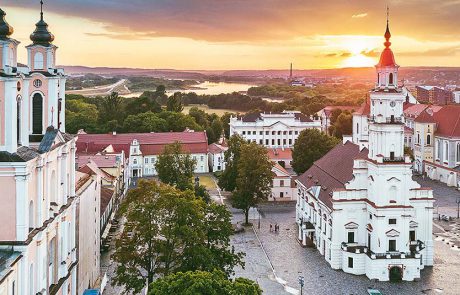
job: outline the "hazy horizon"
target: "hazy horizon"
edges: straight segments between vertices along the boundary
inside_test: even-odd
[[[386,18],[386,5],[390,5],[390,23],[392,48],[401,67],[420,66],[460,66],[460,17],[460,1],[454,0],[437,1],[421,0],[356,1],[336,0],[327,1],[311,0],[293,0],[288,2],[280,0],[223,0],[219,1],[205,0],[134,0],[130,1],[112,0],[109,5],[105,0],[55,1],[45,1],[45,18],[50,30],[56,37],[54,44],[58,46],[58,64],[94,67],[118,67],[156,69],[160,68],[187,70],[280,70],[289,68],[289,63],[293,62],[296,69],[329,69],[355,67],[369,67],[375,64],[383,47]],[[12,37],[22,42],[21,47],[30,44],[29,36],[39,18],[39,0],[5,0],[2,9],[7,13],[6,20],[16,29]],[[26,61],[26,51],[23,47],[18,53],[19,61]]]

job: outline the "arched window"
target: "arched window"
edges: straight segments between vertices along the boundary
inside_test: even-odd
[[[448,154],[449,150],[448,141],[445,141],[444,144],[444,156],[443,158],[446,163],[448,160]]]
[[[36,52],[34,56],[34,69],[44,69],[44,57],[42,53],[40,52]]]
[[[29,232],[33,230],[35,228],[34,219],[34,205],[32,199],[29,204],[29,212],[28,210],[29,218],[28,216],[29,224]]]
[[[421,143],[420,140],[420,135],[418,132],[417,137],[417,143],[420,144]]]
[[[460,162],[460,143],[457,143],[456,160],[458,162]]]
[[[431,136],[429,133],[427,136],[427,143],[425,144],[430,145],[431,145]]]
[[[50,189],[50,202],[53,202],[57,203],[57,192],[56,188],[57,184],[56,173],[53,169],[51,176]]]
[[[33,134],[42,134],[43,132],[43,98],[41,94],[37,93],[33,96],[32,103],[32,128]]]
[[[440,159],[441,151],[440,140],[438,140],[440,139],[436,140],[436,158],[439,159]]]
[[[10,48],[9,53],[8,60],[9,66],[13,67],[14,65],[14,49],[12,48]]]
[[[133,159],[133,164],[136,165],[137,163],[137,159]]]
[[[359,123],[357,123],[356,128],[356,133],[359,134]]]
[[[16,119],[17,125],[17,144],[20,145],[21,145],[21,118],[22,114],[21,109],[22,101],[21,103],[21,98],[19,95],[17,98],[17,121]]]
[[[393,79],[394,81],[393,73],[390,73],[389,76],[389,85],[393,85],[394,83]]]

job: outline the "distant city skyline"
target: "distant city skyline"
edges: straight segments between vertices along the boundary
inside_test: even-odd
[[[295,69],[311,69],[373,66],[383,48],[387,3],[391,8],[390,25],[392,36],[392,47],[398,56],[398,63],[402,66],[460,66],[460,1],[455,0],[433,1],[424,0],[386,1],[344,0],[318,1],[293,0],[288,2],[280,0],[253,0],[247,1],[231,0],[161,0],[155,1],[143,0],[121,1],[86,0],[76,1],[65,0],[53,1],[45,1],[45,19],[56,38],[54,44],[61,48],[58,64],[67,65],[180,69],[184,70],[269,69],[287,69],[292,61]],[[2,9],[7,13],[6,20],[16,29],[12,37],[26,45],[30,44],[29,36],[39,18],[39,0],[27,0],[21,1],[5,0]],[[26,63],[26,50],[19,50],[19,61]]]

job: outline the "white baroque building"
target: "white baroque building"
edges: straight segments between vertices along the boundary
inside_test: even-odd
[[[5,21],[5,12],[0,9],[0,202],[0,294],[60,294],[67,295],[82,294],[77,288],[78,255],[91,255],[91,253],[79,252],[78,243],[79,198],[75,190],[75,138],[65,133],[65,76],[62,70],[55,67],[56,53],[57,47],[52,44],[54,37],[49,31],[42,12],[36,26],[35,30],[30,37],[32,44],[26,47],[28,54],[28,65],[17,65],[17,53],[19,42],[11,38],[14,29]]]
[[[289,148],[293,147],[300,133],[305,129],[314,128],[321,130],[321,120],[314,120],[298,111],[284,111],[281,113],[253,113],[245,115],[241,117],[230,117],[230,135],[237,134],[249,141],[251,141],[269,148]]]
[[[332,268],[382,281],[395,280],[413,281],[420,278],[420,272],[426,266],[433,266],[433,243],[432,236],[433,198],[432,189],[422,188],[412,178],[411,161],[404,153],[404,126],[403,105],[405,98],[403,91],[397,86],[398,68],[390,47],[390,32],[387,25],[385,48],[376,67],[378,76],[376,86],[370,93],[368,131],[368,150],[350,142],[337,146],[297,179],[298,194],[296,214],[300,241],[305,245],[314,245],[325,258]]]

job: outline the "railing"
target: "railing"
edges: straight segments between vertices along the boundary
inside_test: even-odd
[[[403,157],[384,157],[383,160],[385,162],[404,162],[405,160],[405,158]]]
[[[385,117],[387,118],[375,116],[370,116],[369,119],[369,121],[376,123],[383,124],[398,124],[403,123],[403,119],[400,117]]]
[[[341,245],[341,250],[349,253],[360,254],[366,254],[369,258],[374,259],[409,259],[420,258],[420,251],[425,248],[424,243],[418,240],[409,246],[410,252],[388,251],[384,253],[376,253],[371,251],[368,247],[364,245],[360,245],[356,243],[350,243],[348,244],[344,242]]]

